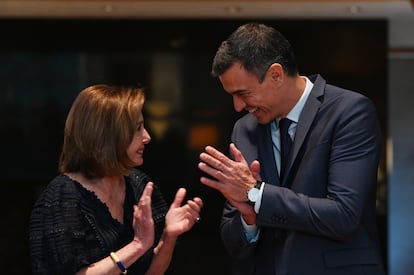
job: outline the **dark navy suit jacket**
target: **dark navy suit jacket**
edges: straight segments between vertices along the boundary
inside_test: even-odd
[[[290,162],[284,179],[279,181],[277,168],[272,147],[270,124],[260,125],[252,114],[247,114],[237,121],[233,130],[232,141],[242,152],[248,163],[258,159],[261,164],[261,175],[265,185],[260,210],[257,216],[257,224],[260,229],[259,240],[253,244],[247,242],[241,222],[240,215],[230,204],[226,203],[220,228],[223,241],[234,261],[235,274],[286,275],[336,275],[347,274],[358,275],[362,274],[379,275],[383,274],[375,217],[375,207],[378,165],[381,151],[380,131],[375,108],[371,101],[363,95],[327,84],[320,75],[310,77],[314,85],[298,121]]]

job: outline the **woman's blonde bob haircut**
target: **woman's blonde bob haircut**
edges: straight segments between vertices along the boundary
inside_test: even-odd
[[[86,178],[94,178],[106,176],[112,176],[127,175],[129,170],[134,166],[127,154],[127,149],[132,141],[134,133],[137,129],[145,98],[143,88],[139,87],[126,87],[110,86],[101,84],[88,87],[81,91],[75,100],[69,112],[65,126],[63,148],[60,156],[59,169],[60,173],[73,172],[81,172]]]

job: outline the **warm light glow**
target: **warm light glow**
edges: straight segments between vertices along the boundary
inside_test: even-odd
[[[388,137],[386,146],[386,150],[387,162],[386,160],[387,174],[390,175],[391,175],[393,171],[393,141],[390,137],[389,139]]]
[[[190,149],[197,150],[201,150],[207,145],[217,146],[218,144],[218,129],[216,125],[212,124],[197,124],[199,125],[194,125],[190,128],[188,141],[188,145]]]

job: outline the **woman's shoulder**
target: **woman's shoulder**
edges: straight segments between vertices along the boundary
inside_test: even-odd
[[[132,185],[137,186],[141,186],[141,185],[145,186],[148,182],[152,180],[148,174],[137,168],[132,168],[129,173],[127,177],[127,181],[129,181]]]
[[[64,198],[72,198],[78,194],[79,190],[76,186],[76,183],[72,179],[67,176],[63,174],[58,174],[47,184],[45,188],[41,193],[38,198],[38,203],[51,203],[62,200]]]
[[[133,168],[131,169],[130,169],[128,177],[135,177],[137,180],[148,179],[150,178],[148,174],[145,173],[145,172],[138,168]]]
[[[141,170],[137,168],[132,168],[134,169],[131,169],[129,174],[127,177],[127,182],[130,183],[135,195],[135,198],[140,198],[143,191],[147,183],[153,180],[146,173]],[[154,199],[163,198],[163,196],[160,191],[156,183],[154,183],[153,198]]]

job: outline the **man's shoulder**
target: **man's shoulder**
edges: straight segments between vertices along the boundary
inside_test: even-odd
[[[314,88],[311,94],[316,97],[320,98],[320,96],[323,96],[323,100],[325,103],[336,102],[343,104],[347,102],[351,104],[355,104],[352,102],[365,101],[370,101],[368,97],[361,92],[353,90],[328,82],[320,75],[312,75],[308,77],[314,84]]]
[[[235,123],[235,127],[252,128],[256,128],[258,124],[259,124],[257,120],[252,114],[248,113],[238,119]]]

